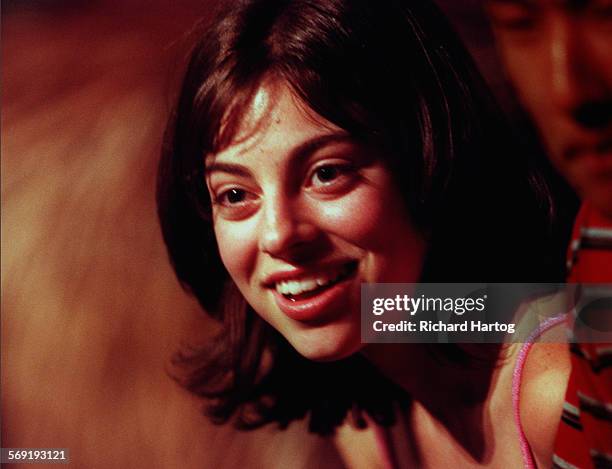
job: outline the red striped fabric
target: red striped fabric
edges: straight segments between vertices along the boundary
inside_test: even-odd
[[[571,345],[571,357],[572,367],[563,412],[556,439],[553,467],[566,469],[581,468],[612,468],[612,344],[595,344],[577,343]],[[567,282],[584,284],[603,283],[612,284],[612,221],[605,218],[586,205],[581,208],[576,221],[573,235],[568,254],[569,277]]]

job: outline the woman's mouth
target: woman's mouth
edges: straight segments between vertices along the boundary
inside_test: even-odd
[[[302,321],[309,321],[317,319],[344,306],[347,306],[349,283],[345,281],[352,277],[356,271],[358,264],[355,260],[314,273],[302,275],[297,278],[278,280],[274,286],[274,295],[277,305],[286,315],[295,320]]]
[[[330,271],[325,272],[310,276],[306,276],[297,280],[287,280],[276,282],[276,291],[288,299],[293,301],[297,301],[311,297],[336,284],[347,278],[354,270],[356,263],[349,263]]]

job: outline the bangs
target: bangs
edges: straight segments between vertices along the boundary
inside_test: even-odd
[[[262,73],[246,78],[242,77],[234,72],[229,72],[223,79],[216,82],[214,87],[208,87],[206,82],[202,85],[195,97],[193,105],[193,114],[192,127],[200,137],[199,139],[200,155],[204,156],[220,152],[235,141],[245,117],[254,100],[257,91],[263,81]]]

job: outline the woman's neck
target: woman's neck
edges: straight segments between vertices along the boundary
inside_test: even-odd
[[[406,417],[413,422],[421,418],[430,418],[431,422],[430,428],[437,428],[441,431],[445,432],[470,454],[475,461],[481,459],[485,451],[486,428],[488,420],[488,403],[501,367],[496,366],[501,348],[486,346],[472,350],[460,349],[455,352],[465,355],[466,361],[457,364],[444,355],[437,345],[427,346],[420,344],[375,344],[366,348],[363,353],[380,371],[410,394],[414,401],[413,414]],[[481,357],[470,361],[472,353]]]
[[[456,353],[465,355],[465,360],[453,360],[445,355],[441,348],[446,345],[404,344],[372,344],[363,350],[364,356],[385,375],[403,388],[416,400],[425,404],[430,401],[437,404],[440,402],[470,407],[484,401],[489,393],[498,365],[501,347],[486,345],[469,349],[457,348]]]

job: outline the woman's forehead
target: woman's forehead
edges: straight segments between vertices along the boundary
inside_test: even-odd
[[[226,144],[216,152],[206,156],[207,160],[228,157],[236,156],[267,147],[297,146],[309,140],[319,138],[328,134],[345,133],[340,128],[317,114],[297,96],[286,82],[277,80],[264,81],[256,90],[247,104],[243,109],[234,109],[229,112],[237,114],[225,116],[221,129],[221,135],[225,131],[224,126],[232,126],[230,138],[226,139]]]

